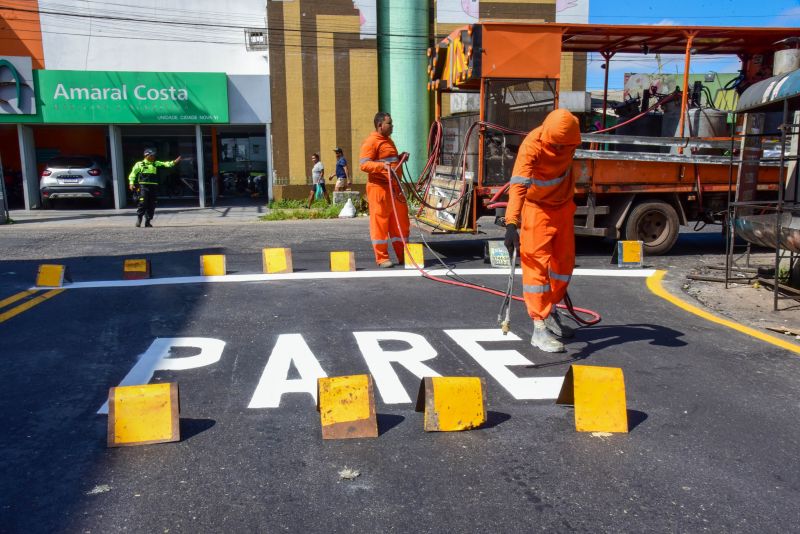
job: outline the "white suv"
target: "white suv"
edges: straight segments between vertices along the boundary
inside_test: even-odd
[[[54,200],[81,198],[90,198],[99,200],[104,206],[109,206],[113,200],[113,192],[111,186],[110,173],[106,162],[103,158],[96,156],[61,156],[49,161],[41,175],[40,182],[40,190],[43,209],[51,207]]]

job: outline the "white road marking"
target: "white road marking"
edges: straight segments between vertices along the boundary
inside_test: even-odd
[[[393,364],[401,366],[418,378],[442,375],[422,362],[436,363],[437,351],[424,336],[412,332],[392,331],[362,332],[353,333],[368,369],[373,376],[384,404],[412,404],[414,400],[403,385]],[[328,376],[300,332],[279,335],[260,377],[247,408],[280,408],[284,394],[306,394],[316,404],[318,378]],[[466,329],[444,330],[446,334],[466,352],[516,400],[557,399],[564,377],[519,377],[508,368],[514,366],[529,366],[533,363],[516,350],[487,349],[481,344],[523,340],[513,333],[503,336],[500,329]],[[224,340],[199,337],[155,338],[145,353],[140,356],[119,385],[139,385],[148,384],[157,370],[179,371],[211,366],[219,362],[226,344]],[[381,341],[401,341],[409,347],[398,350],[387,350],[381,346]],[[197,354],[179,357],[172,355],[172,349],[178,347],[197,349]],[[292,364],[301,378],[288,378]],[[108,404],[104,403],[96,413],[108,414]],[[459,375],[476,376],[468,370],[460,370]],[[412,385],[412,394],[416,393],[417,387]]]
[[[118,280],[68,283],[63,285],[63,289],[86,289],[153,286],[206,283],[228,283],[318,280],[333,280],[422,277],[418,271],[404,270],[384,271],[366,270],[351,272],[301,272],[281,274],[236,274],[221,276],[202,276],[157,278],[141,280]],[[573,270],[573,276],[644,278],[651,276],[656,270],[652,269],[579,269]],[[460,276],[478,276],[495,275],[508,276],[508,269],[480,268],[478,269],[428,270],[427,273],[444,278],[450,272]],[[516,268],[516,275],[522,275],[521,268]]]
[[[437,357],[437,352],[425,338],[418,334],[407,332],[386,331],[382,332],[353,332],[360,350],[374,379],[384,404],[396,404],[411,403],[412,401],[392,366],[393,362],[399,364],[419,378],[441,376],[439,373],[421,362]],[[401,341],[409,346],[401,350],[384,350],[379,342],[388,340]]]
[[[317,386],[318,378],[328,377],[319,362],[305,341],[301,334],[284,334],[280,335],[264,369],[255,391],[247,408],[276,408],[280,406],[281,397],[285,393],[307,393],[313,398],[315,405],[317,400]],[[301,378],[289,380],[288,375],[293,362]]]
[[[444,330],[457,344],[475,359],[477,363],[517,400],[528,400],[557,399],[565,377],[520,377],[514,374],[508,367],[513,366],[534,366],[532,362],[516,350],[488,350],[481,346],[480,342],[522,341],[519,337],[512,333],[504,336],[499,328],[491,329],[470,329]]]
[[[119,386],[142,385],[149,383],[155,371],[160,370],[188,370],[211,365],[219,361],[226,343],[220,339],[195,337],[181,337],[179,338],[156,338],[144,354],[140,355],[137,362],[119,384]],[[172,347],[179,347],[199,349],[199,354],[183,357],[170,357]],[[108,414],[108,402],[106,401],[96,413],[101,414]]]

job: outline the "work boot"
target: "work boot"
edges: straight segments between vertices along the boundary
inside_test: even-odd
[[[137,221],[135,225],[137,228],[140,227],[141,227],[142,219],[141,215],[140,217],[139,215],[137,218]]]
[[[153,226],[150,221],[151,220],[146,220],[145,225],[146,228],[150,228],[153,227]]]
[[[551,313],[544,321],[546,328],[557,337],[562,338],[573,338],[575,334],[574,329],[564,323],[564,318],[558,311],[557,307],[553,306]]]
[[[534,320],[534,331],[531,340],[531,345],[545,352],[551,353],[564,352],[566,347],[549,331],[544,321]]]
[[[390,260],[386,260],[377,265],[380,268],[390,268],[394,267],[394,263]]]

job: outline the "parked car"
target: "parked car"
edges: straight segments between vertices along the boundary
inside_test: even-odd
[[[107,163],[104,158],[97,156],[59,156],[48,162],[40,177],[40,191],[43,209],[51,207],[54,200],[82,198],[90,198],[98,200],[105,206],[113,204],[113,192],[111,182],[111,176]]]

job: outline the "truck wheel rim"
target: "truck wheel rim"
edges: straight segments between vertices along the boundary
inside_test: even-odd
[[[665,240],[668,233],[669,223],[667,217],[663,214],[659,212],[649,212],[642,217],[638,226],[638,233],[639,239],[648,245],[654,246],[660,244]]]

